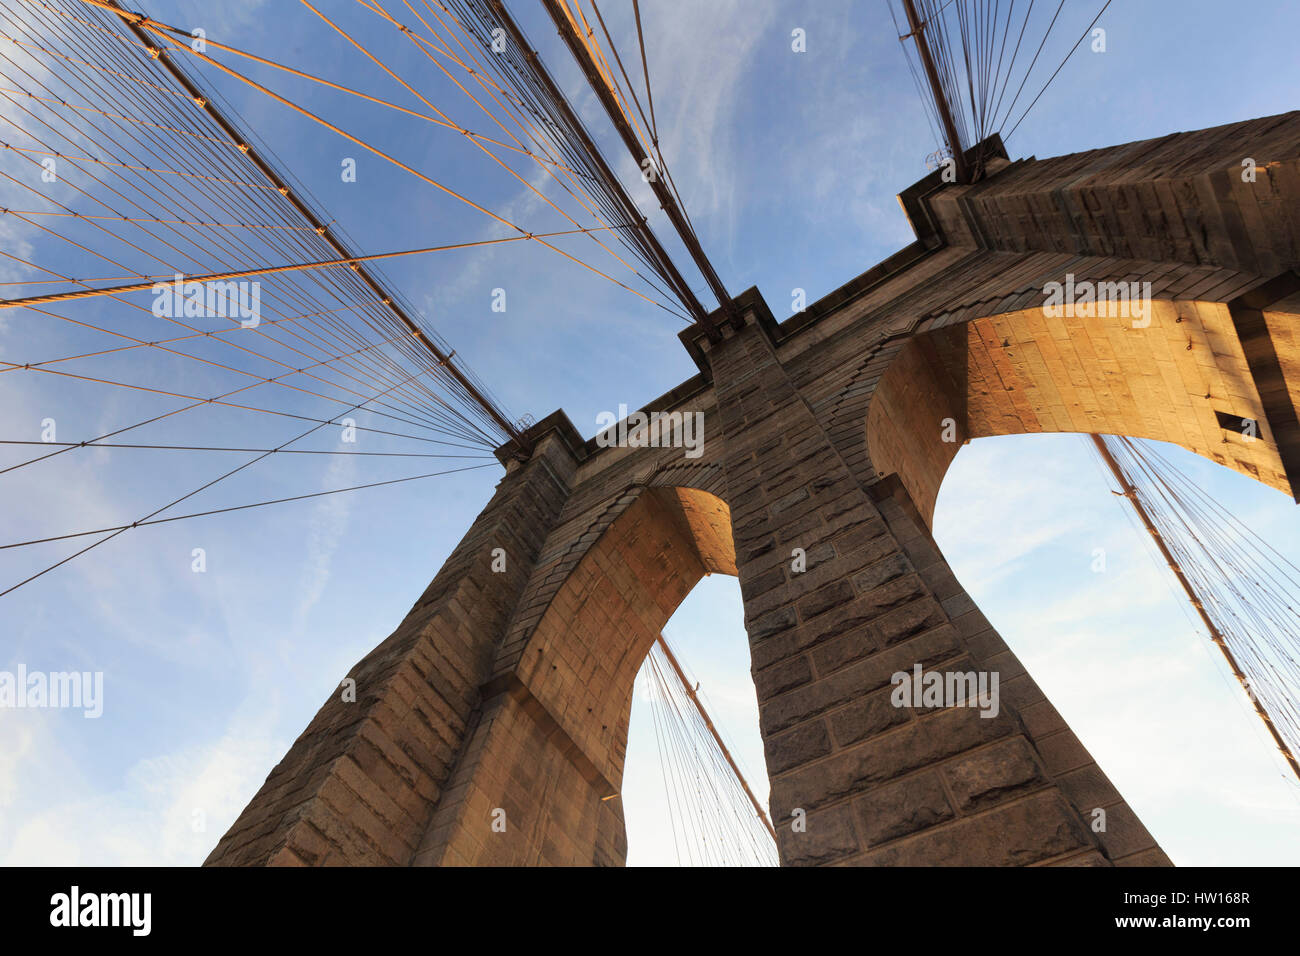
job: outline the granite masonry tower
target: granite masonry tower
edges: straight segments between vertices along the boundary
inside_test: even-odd
[[[527,459],[501,449],[505,472],[491,500],[396,630],[351,670],[356,700],[333,694],[210,855],[208,865],[323,864],[450,865],[622,864],[627,846],[619,795],[634,678],[660,629],[703,574],[739,576],[781,860],[785,865],[1165,865],[1167,857],[956,579],[928,532],[940,484],[961,443],[980,436],[1045,432],[1107,433],[1171,441],[1292,495],[1300,483],[1300,112],[1044,160],[1009,161],[996,138],[984,144],[988,175],[972,185],[945,183],[937,171],[899,196],[917,240],[789,319],[778,323],[755,288],[734,300],[741,318],[713,342],[695,327],[681,336],[700,370],[644,410],[704,414],[703,454],[689,458],[680,447],[599,447],[558,411],[530,428]],[[969,706],[894,707],[891,674],[922,671],[998,674],[1000,703],[995,717]],[[1257,441],[1242,437],[1241,420],[1257,422]]]

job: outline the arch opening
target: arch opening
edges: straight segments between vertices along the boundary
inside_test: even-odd
[[[1148,829],[1177,865],[1283,865],[1293,856],[1300,827],[1294,780],[1248,700],[1127,502],[1112,496],[1109,472],[1095,460],[1086,438],[1068,434],[985,437],[960,450],[941,492],[935,514],[934,537],[955,574]],[[1192,483],[1226,504],[1294,563],[1300,562],[1300,510],[1255,480],[1180,448],[1163,447]]]
[[[537,862],[619,864],[626,861],[627,841],[620,800],[634,686],[639,669],[673,613],[705,574],[737,575],[728,504],[711,493],[688,487],[646,487],[615,500],[570,548],[581,555],[573,563],[558,558],[534,595],[541,612],[503,666],[512,690],[475,733],[483,743],[469,745],[486,755],[473,773],[466,802],[475,814],[503,807],[507,819],[520,821],[514,837],[479,850],[459,831],[449,837],[452,843],[469,845],[466,857],[508,864]]]
[[[777,849],[766,828],[769,789],[749,647],[743,621],[743,598],[737,579],[714,574],[701,580],[677,609],[663,633],[673,659],[656,643],[638,674],[633,697],[624,775],[620,799],[626,818],[629,866],[746,866],[776,865]],[[691,698],[698,698],[709,717],[707,726]],[[713,731],[722,737],[725,755],[713,738]],[[745,783],[732,771],[733,761]]]
[[[518,676],[615,789],[620,786],[633,684],[643,661],[674,611],[706,573],[737,574],[728,505],[713,494],[685,487],[645,488],[592,544],[562,583],[529,638],[518,665]]]

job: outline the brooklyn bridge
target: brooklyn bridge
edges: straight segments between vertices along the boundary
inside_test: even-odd
[[[960,452],[976,440],[1055,433],[1079,436],[1208,653],[1292,790],[1300,779],[1300,574],[1274,540],[1185,472],[1171,445],[1300,502],[1300,111],[1169,133],[1154,115],[1150,137],[1045,157],[1017,155],[1015,131],[1085,56],[1106,54],[1109,3],[1022,5],[969,0],[880,0],[868,12],[889,33],[893,71],[936,151],[900,167],[895,190],[910,238],[817,297],[754,285],[690,206],[701,190],[672,174],[687,153],[712,149],[670,128],[650,21],[691,13],[583,0],[361,0],[260,10],[227,32],[105,0],[2,0],[0,39],[4,256],[0,382],[13,386],[0,483],[63,467],[58,499],[83,499],[82,523],[7,495],[0,599],[26,636],[58,644],[56,580],[143,537],[314,506],[313,554],[339,534],[334,502],[425,488],[449,541],[422,592],[386,594],[382,580],[348,594],[345,624],[369,636],[362,658],[313,660],[337,681],[287,752],[263,752],[247,793],[216,780],[243,808],[192,810],[210,865],[623,865],[629,856],[624,787],[635,702],[648,702],[679,859],[721,865],[1166,866],[1171,858],[962,582],[935,539],[941,489]],[[560,282],[601,283],[690,368],[658,397],[599,394],[595,422],[550,406],[517,418],[500,396],[532,356],[515,349],[511,249],[539,258]],[[664,637],[687,595],[712,574],[738,579],[764,766],[748,768],[690,666],[691,642]],[[308,580],[295,628],[328,591],[328,564],[281,565],[254,539],[237,555],[188,530],[178,573],[190,580],[239,563],[258,594]],[[628,316],[606,315],[597,331],[608,340],[545,374],[584,383],[592,366],[653,366],[657,357],[626,348]],[[402,566],[426,562],[429,528],[394,507],[375,520]],[[454,343],[434,329],[443,289],[471,288],[486,304]],[[118,456],[143,456],[125,479],[127,513],[90,491]],[[212,598],[231,628],[252,623],[252,591],[231,585]],[[783,55],[815,57],[827,37],[793,23],[778,32]],[[339,211],[296,177],[312,162],[350,191]],[[270,41],[285,14],[319,32],[317,48]],[[100,702],[111,716],[115,690],[167,678],[116,666]],[[270,627],[252,669],[296,673]],[[133,608],[90,584],[76,598],[128,622]],[[180,661],[188,635],[134,635]],[[162,577],[133,600],[188,601]],[[10,683],[11,706],[34,706],[26,679]],[[195,720],[162,707],[140,725]],[[485,168],[510,192],[474,191]],[[560,315],[573,304],[559,293],[538,309]],[[419,229],[375,224],[406,212]],[[454,262],[424,284],[426,261]],[[410,606],[390,621],[372,607]],[[303,146],[289,155],[281,122]],[[240,690],[214,678],[212,697]]]

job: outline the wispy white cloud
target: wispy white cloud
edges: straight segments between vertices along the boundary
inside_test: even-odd
[[[8,794],[9,812],[0,817],[0,866],[196,865],[201,862],[261,782],[262,769],[287,745],[269,731],[275,714],[261,709],[235,721],[220,738],[170,753],[143,758],[125,770],[118,785],[82,769],[76,756],[63,748],[52,723],[64,715],[5,719],[0,725],[7,746],[17,737],[20,748],[3,747],[0,763],[23,781],[22,800]]]

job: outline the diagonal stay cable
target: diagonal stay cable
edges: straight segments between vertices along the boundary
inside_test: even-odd
[[[208,404],[216,404],[239,409],[309,421],[322,421],[304,416],[284,412],[225,402],[223,399],[260,386],[262,382],[254,382],[209,398],[178,395],[174,396],[191,400],[189,404],[108,432],[81,443],[74,447],[85,447],[92,446],[99,441],[125,433]],[[455,445],[443,440],[376,429],[357,425],[357,430],[439,444]],[[71,450],[66,446],[55,451],[0,469],[0,475],[46,460]],[[323,365],[336,361],[344,356],[337,356],[317,363]],[[374,348],[384,343],[364,346],[360,351]],[[334,424],[334,420],[326,420],[324,424]],[[285,375],[296,373],[288,371]]]
[[[554,245],[534,236],[522,227],[499,215],[351,133],[228,66],[175,40],[163,31],[145,26],[155,34],[173,45],[176,50],[188,53],[273,99],[420,179],[488,216],[521,233],[520,238],[534,239],[552,251],[653,304],[654,300],[610,275]]]
[[[111,540],[146,521],[154,518],[167,510],[263,460],[278,451],[316,432],[330,422],[322,421],[309,429],[297,435],[268,452],[263,453],[209,481],[128,525],[124,525],[110,532],[104,537],[0,592],[0,598],[12,592]],[[353,406],[349,411],[359,411],[372,400],[382,397],[397,386],[393,386],[367,400]],[[423,370],[416,373],[411,378],[424,374]]]
[[[184,276],[187,282],[209,283],[256,276],[332,267],[382,259],[514,242],[578,234],[608,227],[591,227],[547,233],[521,235],[414,249],[276,266],[271,266],[197,276]],[[0,299],[0,309],[23,307],[46,303],[148,290],[152,290],[157,283],[146,281],[101,288],[80,290],[14,299]]]
[[[1053,73],[1008,133],[1006,138],[1010,138],[1028,113],[1039,100],[1079,46],[1088,35],[1109,6],[1112,0],[1106,0],[1104,5],[1066,55]]]
[[[447,118],[442,111],[362,45],[350,34],[332,20],[321,13],[307,0],[299,1],[309,9],[408,91],[441,117]],[[579,222],[562,209],[557,204],[480,142],[473,143],[484,154],[508,172],[527,189],[576,227],[580,226]],[[611,248],[602,242],[592,233],[588,233],[589,237],[634,274],[638,274],[636,269]]]
[[[92,445],[87,442],[66,442],[34,440],[0,439],[0,445],[21,446],[37,446],[114,448],[119,449],[199,451],[253,453],[265,452],[296,455],[317,455],[453,459],[486,459],[495,460],[495,456],[482,454],[478,455],[462,455],[406,452],[375,452],[344,450],[274,449],[230,446],[206,446],[159,444],[96,442]]]
[[[0,544],[0,550],[17,548],[110,532],[121,532],[131,529],[257,508],[384,486],[392,485],[434,477],[476,470],[494,466],[494,461],[481,464],[394,479],[385,480],[273,499],[161,518],[142,519],[127,525],[112,526],[31,540]]]
[[[248,163],[272,183],[296,212],[317,228],[319,235],[336,251],[346,254],[350,252],[342,240],[290,185],[287,176],[269,164],[247,139],[256,134],[242,134],[216,107],[213,92],[204,93],[202,86],[168,55],[168,50],[152,43],[151,34],[130,22],[137,16],[124,10],[116,0],[112,0],[110,13],[127,22],[132,33],[143,42],[150,55],[205,111],[206,117],[225,134],[230,144],[238,147]],[[436,360],[442,371],[440,378],[453,392],[461,394],[469,403],[470,412],[490,420],[492,427],[514,440],[516,454],[522,455],[528,452],[527,444],[496,403],[486,397],[483,391],[473,383],[478,380],[471,372],[452,361],[452,355],[436,334],[427,332],[411,315],[401,296],[387,291],[365,267],[357,267],[357,278],[382,300],[393,317],[417,335],[418,341]],[[172,41],[172,45],[186,51],[191,50]]]

